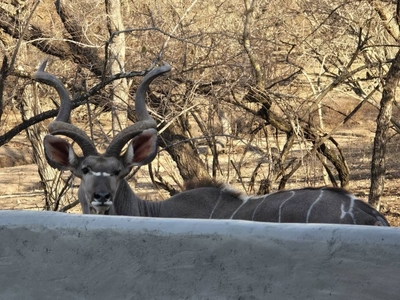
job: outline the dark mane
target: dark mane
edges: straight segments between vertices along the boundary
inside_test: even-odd
[[[214,179],[206,179],[196,180],[192,180],[186,181],[184,186],[184,190],[190,190],[198,188],[206,187],[210,187],[217,188],[224,191],[226,193],[236,198],[240,198],[241,199],[246,198],[248,197],[241,192],[235,189],[228,184],[218,181]]]
[[[221,189],[225,188],[226,186],[225,184],[214,179],[208,178],[203,178],[205,179],[195,180],[189,180],[185,182],[184,186],[184,190],[190,190],[203,187],[213,187]]]

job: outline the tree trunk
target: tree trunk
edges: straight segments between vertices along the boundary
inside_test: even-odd
[[[124,28],[121,12],[121,4],[119,0],[106,0],[107,25],[110,36],[109,53],[110,69],[111,75],[123,72],[125,67],[125,34],[121,32]],[[129,92],[127,81],[124,77],[123,79],[113,81],[112,86],[112,122],[113,134],[126,127],[127,119]]]
[[[193,180],[199,180],[212,178],[208,172],[206,167],[193,147],[191,143],[186,136],[185,133],[179,125],[173,122],[161,135],[161,143],[165,148],[165,149],[176,163],[180,173],[184,181]]]
[[[398,51],[392,64],[387,74],[383,89],[379,113],[377,119],[377,127],[374,140],[372,163],[371,164],[371,181],[370,192],[368,202],[378,210],[380,207],[380,198],[383,193],[386,168],[385,164],[386,152],[386,146],[389,134],[390,121],[392,114],[392,108],[395,95],[400,76],[400,51]]]

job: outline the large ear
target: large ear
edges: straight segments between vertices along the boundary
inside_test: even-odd
[[[52,167],[61,170],[71,170],[75,169],[78,165],[79,161],[77,156],[73,150],[72,146],[65,140],[61,138],[51,135],[46,135],[44,139],[44,143],[45,155],[48,162]]]
[[[133,138],[129,144],[127,149],[124,155],[124,161],[127,165],[132,166],[139,166],[147,164],[151,162],[155,157],[157,153],[158,140],[157,137],[157,131],[154,129],[148,129],[143,131],[138,135]]]

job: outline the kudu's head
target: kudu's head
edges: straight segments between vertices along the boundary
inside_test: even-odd
[[[46,159],[51,166],[60,170],[68,170],[81,179],[81,184],[77,195],[82,206],[83,213],[90,213],[93,208],[97,213],[102,214],[112,208],[116,193],[119,187],[134,166],[144,165],[152,161],[157,153],[157,139],[156,122],[148,114],[145,103],[146,92],[151,82],[160,75],[170,71],[170,65],[162,66],[148,73],[143,79],[137,90],[135,101],[135,105],[138,121],[117,134],[103,154],[99,154],[94,144],[84,131],[69,123],[71,108],[71,100],[65,87],[57,77],[44,71],[46,64],[46,60],[35,73],[34,78],[39,81],[55,88],[59,95],[61,102],[59,112],[55,120],[48,125],[49,134],[44,138],[44,144]],[[83,156],[77,155],[68,141],[56,136],[61,135],[71,138],[82,150]],[[129,142],[125,152],[121,153],[122,149]]]

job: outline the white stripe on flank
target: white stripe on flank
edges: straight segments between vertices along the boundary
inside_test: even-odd
[[[322,199],[322,197],[324,190],[322,189],[320,190],[320,194],[319,196],[312,204],[309,209],[307,213],[306,222],[307,223],[309,223],[309,219],[311,214],[311,212],[313,208],[316,204],[318,202]]]
[[[222,192],[224,191],[220,190],[220,194],[215,206],[214,207],[209,217],[209,219],[212,219],[212,217],[216,209],[216,208],[221,200],[222,198]]]
[[[270,194],[266,194],[268,195],[264,195],[262,200],[260,202],[256,207],[253,212],[252,219],[253,222],[254,220],[255,214],[258,209],[264,201]],[[257,200],[261,197],[256,197],[254,198],[250,198],[253,200]]]
[[[278,222],[281,223],[282,209],[284,204],[288,201],[295,195],[295,191],[292,190],[291,192],[291,196],[288,198],[283,202],[281,204],[279,207],[279,211]]]
[[[340,219],[342,219],[348,214],[350,215],[352,219],[354,224],[356,224],[355,216],[354,215],[353,211],[354,207],[354,203],[356,198],[352,197],[351,196],[350,206],[348,211],[345,211],[343,203],[341,205],[341,214]]]
[[[246,203],[250,198],[248,197],[241,200],[243,201],[241,205],[239,205],[239,206],[233,213],[230,218],[231,220],[234,216],[245,203],[246,205]]]
[[[275,194],[276,193],[271,193],[273,194],[268,194],[261,196],[251,198],[251,200],[259,200],[257,199],[263,198],[261,202],[257,205],[253,212],[252,219],[253,221],[256,213],[259,208],[268,197]],[[283,205],[295,195],[295,193],[292,189],[291,192],[291,196],[282,203],[279,207],[279,211],[278,222],[281,223],[281,218]]]

